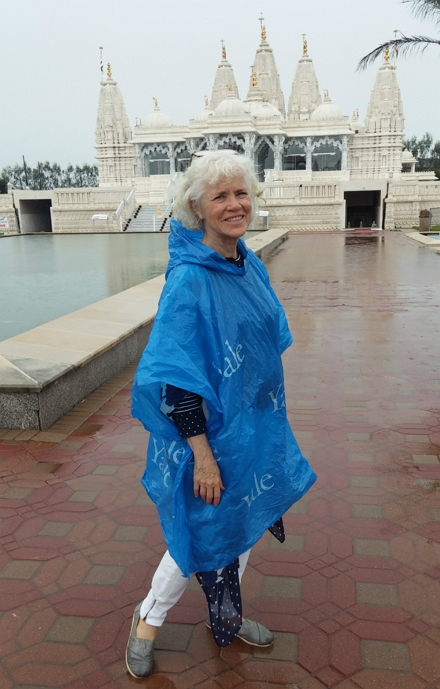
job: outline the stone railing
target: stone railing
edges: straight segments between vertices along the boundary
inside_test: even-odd
[[[134,211],[136,203],[136,193],[133,187],[97,187],[74,190],[70,189],[54,189],[54,199],[52,208],[53,232],[117,232],[122,230],[124,222],[129,218]]]
[[[172,178],[172,175],[155,175],[148,177],[137,177],[134,179],[135,185],[137,203],[153,205],[156,204],[161,204],[165,202],[166,190]]]
[[[284,201],[290,203],[308,204],[312,201],[315,203],[321,200],[326,202],[335,200],[337,196],[338,185],[334,184],[329,184],[309,183],[298,185],[294,185],[286,183],[279,183],[273,182],[270,184],[266,184],[263,189],[262,197],[270,206],[274,203],[282,203]]]
[[[53,208],[56,210],[64,210],[71,209],[80,210],[89,208],[94,209],[106,209],[110,208],[115,209],[123,198],[127,196],[133,187],[92,187],[88,188],[78,188],[78,190],[70,188],[66,189],[54,189],[54,199]]]

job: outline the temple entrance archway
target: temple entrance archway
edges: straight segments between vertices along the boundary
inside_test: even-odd
[[[21,229],[21,233],[28,233],[53,232],[51,210],[52,203],[51,199],[19,199],[19,214]]]
[[[375,227],[382,227],[381,198],[381,194],[380,190],[370,190],[366,191],[349,191],[344,193],[344,197],[346,205],[346,209],[345,228],[360,228],[364,227],[368,228]]]

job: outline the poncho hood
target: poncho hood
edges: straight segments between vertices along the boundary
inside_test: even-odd
[[[240,252],[244,258],[244,266],[240,268],[230,262],[225,258],[209,247],[201,242],[203,238],[203,231],[188,230],[182,223],[173,218],[170,224],[171,229],[169,237],[169,249],[170,259],[166,273],[167,279],[172,269],[179,265],[186,264],[191,264],[200,265],[210,269],[238,276],[246,274],[249,264],[248,251],[244,242],[240,237],[237,245]]]

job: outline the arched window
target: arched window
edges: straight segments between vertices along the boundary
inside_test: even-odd
[[[341,149],[336,142],[332,142],[325,139],[321,141],[317,140],[314,146],[314,149],[312,153],[312,169],[314,172],[323,171],[332,171],[341,170],[341,165],[342,153]]]
[[[242,155],[244,154],[244,140],[242,136],[238,134],[238,136],[230,134],[219,138],[217,150],[226,149],[233,150]]]
[[[284,146],[283,161],[283,170],[306,170],[306,154],[304,148],[304,146],[297,142],[292,142]]]
[[[255,173],[259,181],[265,181],[264,171],[274,169],[274,156],[273,149],[269,145],[267,140],[263,139],[257,147],[255,153]]]
[[[146,168],[147,176],[154,175],[159,175],[170,174],[170,162],[169,158],[165,152],[160,150],[154,150],[148,152],[146,158]]]
[[[189,166],[191,158],[191,155],[187,147],[188,146],[182,146],[180,151],[180,147],[176,148],[175,159],[175,167],[177,172],[184,172]]]

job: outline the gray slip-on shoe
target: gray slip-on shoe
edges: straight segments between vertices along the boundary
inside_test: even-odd
[[[154,641],[141,639],[136,636],[136,631],[139,620],[141,604],[138,604],[134,611],[131,629],[126,649],[126,667],[131,676],[135,678],[140,678],[149,676],[152,670],[154,658]]]
[[[259,623],[249,619],[244,619],[236,638],[238,638],[250,645],[261,647],[268,647],[274,642],[274,635],[265,627]],[[207,626],[211,629],[209,614],[206,621]]]

